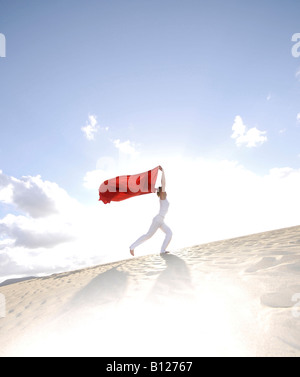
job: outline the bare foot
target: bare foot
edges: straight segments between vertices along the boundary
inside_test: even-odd
[[[133,257],[134,255],[134,250],[130,250],[130,253]]]

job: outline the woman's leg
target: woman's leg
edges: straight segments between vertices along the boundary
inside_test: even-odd
[[[171,241],[172,237],[172,232],[170,228],[163,222],[160,226],[160,228],[165,234],[165,238],[161,248],[161,253],[165,253],[167,248]]]
[[[144,242],[149,239],[153,236],[160,226],[160,222],[159,222],[154,218],[150,227],[147,233],[143,235],[138,239],[130,246],[130,250],[133,251],[133,250]]]

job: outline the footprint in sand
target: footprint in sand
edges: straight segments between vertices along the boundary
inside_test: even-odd
[[[294,273],[299,274],[300,272],[300,262],[296,262],[294,263],[286,264],[280,267],[280,271],[283,272],[290,273]]]
[[[260,270],[268,269],[268,268],[276,266],[278,264],[278,260],[274,257],[264,257],[257,263],[250,267],[245,270],[246,273],[251,273],[256,272]]]
[[[261,303],[266,306],[268,306],[272,308],[290,308],[295,306],[295,302],[293,300],[294,295],[298,293],[300,293],[300,285],[296,285],[292,286],[283,288],[282,289],[275,292],[271,292],[264,294],[261,298]]]

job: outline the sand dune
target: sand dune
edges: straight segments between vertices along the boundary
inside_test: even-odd
[[[249,356],[300,356],[300,226],[186,248],[169,255],[150,255],[81,270],[24,281],[0,287],[0,292],[5,298],[5,317],[0,319],[0,356]]]

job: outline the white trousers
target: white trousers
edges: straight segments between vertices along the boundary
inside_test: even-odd
[[[129,249],[133,250],[137,247],[143,243],[154,235],[158,229],[161,229],[165,234],[165,238],[161,248],[161,253],[162,253],[166,252],[166,248],[167,248],[172,238],[172,232],[170,228],[164,223],[164,219],[161,215],[157,215],[153,220],[151,225],[147,233],[143,235],[129,247],[131,248]]]

